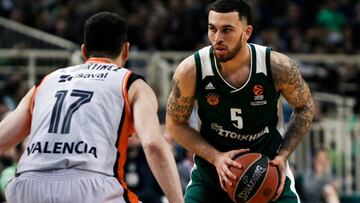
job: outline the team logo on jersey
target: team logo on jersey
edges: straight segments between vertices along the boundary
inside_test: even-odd
[[[206,95],[207,102],[212,106],[214,106],[218,105],[219,101],[219,95],[218,95],[214,93],[208,93],[210,94]]]
[[[254,101],[252,102],[251,103],[252,106],[259,106],[267,104],[267,102],[268,101],[264,100],[264,89],[262,85],[256,84],[258,85],[254,85],[253,90],[254,97]]]

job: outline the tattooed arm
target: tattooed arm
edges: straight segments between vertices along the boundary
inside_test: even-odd
[[[173,78],[172,85],[172,89],[170,94],[168,100],[167,108],[166,125],[170,133],[178,143],[187,149],[202,157],[211,163],[214,157],[213,154],[217,153],[217,150],[210,145],[206,140],[204,140],[198,132],[189,126],[188,121],[193,109],[194,102],[194,98],[196,82],[196,71],[194,58],[190,56],[181,63],[179,65],[176,69]]]
[[[189,126],[188,121],[193,109],[196,81],[196,71],[194,57],[190,56],[181,63],[179,65],[175,71],[172,83],[172,89],[168,101],[167,108],[166,125],[169,132],[177,142],[188,150],[203,158],[215,166],[218,174],[220,183],[223,189],[225,190],[225,182],[231,184],[229,178],[235,179],[236,177],[229,169],[230,165],[241,169],[241,165],[231,159],[237,154],[249,150],[247,149],[242,149],[225,152],[220,152],[211,145],[194,129]]]
[[[276,52],[272,52],[271,59],[272,74],[277,90],[279,90],[288,102],[294,109],[290,122],[284,137],[282,145],[279,151],[280,155],[284,156],[284,158],[288,159],[290,155],[295,149],[305,135],[309,132],[311,125],[313,117],[314,109],[314,104],[312,98],[311,93],[308,86],[302,77],[300,73],[299,67],[293,60],[286,56],[282,54]]]
[[[302,77],[298,65],[293,60],[286,56],[277,52],[271,51],[271,64],[272,76],[276,87],[282,94],[288,102],[294,109],[290,122],[284,136],[282,144],[279,150],[278,155],[271,163],[278,166],[282,174],[282,180],[275,199],[280,195],[285,179],[285,172],[284,161],[288,159],[291,154],[296,148],[302,140],[305,135],[309,132],[313,117],[314,111],[314,103],[308,86]]]

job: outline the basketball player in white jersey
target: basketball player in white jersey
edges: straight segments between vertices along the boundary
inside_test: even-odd
[[[141,140],[148,162],[153,173],[170,202],[183,202],[182,192],[174,158],[167,143],[160,133],[160,126],[157,114],[157,99],[149,86],[142,78],[123,67],[128,58],[129,52],[129,44],[126,40],[127,26],[124,19],[112,13],[101,12],[89,18],[84,27],[84,43],[82,47],[82,53],[86,63],[70,67],[59,69],[49,74],[26,94],[16,109],[0,123],[0,153],[12,147],[28,136],[28,144],[18,164],[16,177],[9,182],[6,189],[6,198],[9,203],[39,203],[46,202],[67,203],[74,202],[99,203],[112,196],[111,201],[120,203],[140,201],[135,194],[129,191],[124,180],[124,172],[123,168],[126,158],[128,139],[136,131]]]

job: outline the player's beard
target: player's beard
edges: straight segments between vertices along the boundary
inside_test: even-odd
[[[228,51],[228,54],[219,56],[218,56],[215,51],[215,55],[218,61],[224,63],[232,59],[239,53],[241,49],[243,44],[242,42],[242,38],[243,34],[241,34],[241,35],[238,42],[234,48]]]

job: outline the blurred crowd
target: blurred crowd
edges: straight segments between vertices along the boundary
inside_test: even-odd
[[[95,12],[106,10],[118,13],[126,18],[129,24],[129,38],[132,50],[151,51],[173,50],[178,51],[192,51],[209,44],[207,37],[207,7],[213,0],[78,0],[74,1],[68,0],[0,0],[0,15],[12,20],[72,41],[78,44],[82,43],[82,31],[85,20]],[[319,0],[315,1],[307,0],[247,0],[253,11],[253,19],[254,31],[250,41],[271,47],[273,50],[288,53],[319,53],[356,54],[360,53],[360,1],[354,0]],[[308,63],[303,63],[299,61],[304,77],[309,83],[313,91],[323,91],[353,97],[360,101],[360,65],[345,60],[340,63],[327,63],[323,61]],[[356,105],[355,111],[360,114],[360,105]]]
[[[212,1],[208,0],[85,0],[0,0],[0,15],[18,22],[59,36],[80,44],[82,40],[82,26],[86,18],[95,12],[104,10],[116,12],[127,18],[130,26],[129,39],[135,49],[152,51],[153,50],[194,50],[207,43],[207,7]],[[315,1],[305,0],[291,0],[287,1],[281,0],[248,0],[253,10],[253,24],[255,29],[251,41],[270,46],[274,49],[282,52],[301,53],[347,53],[354,54],[360,52],[360,2],[356,0],[319,0]]]

